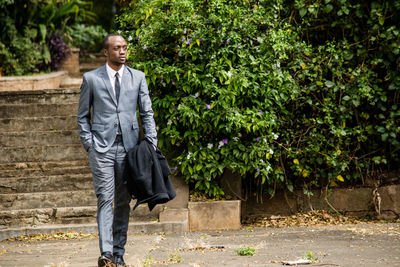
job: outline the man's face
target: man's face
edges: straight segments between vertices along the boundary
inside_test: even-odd
[[[108,40],[108,48],[103,50],[109,62],[110,63],[114,65],[119,66],[125,63],[126,59],[127,51],[127,46],[126,42],[124,38],[120,36],[110,36]]]

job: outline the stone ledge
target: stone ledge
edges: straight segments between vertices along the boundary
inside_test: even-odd
[[[19,91],[34,90],[55,89],[59,89],[62,79],[67,76],[67,71],[58,71],[47,74],[31,76],[26,76],[4,77],[0,77],[0,91]]]
[[[45,225],[33,227],[8,228],[4,229],[0,229],[0,240],[4,240],[13,237],[23,235],[41,234],[45,233],[49,234],[57,232],[62,232],[71,231],[87,233],[98,233],[97,223],[89,223],[87,224],[78,224],[56,225]],[[129,223],[128,234],[142,234],[165,233],[185,233],[187,226],[187,222],[139,222],[135,223]]]
[[[189,231],[215,230],[235,230],[240,229],[241,225],[240,221],[241,203],[239,200],[233,200],[229,201],[222,201],[200,202],[188,202],[189,214]]]
[[[333,211],[324,198],[324,192],[317,190],[313,190],[313,196],[307,198],[302,191],[294,191],[294,193],[287,193],[286,199],[282,192],[278,192],[272,199],[268,195],[264,195],[261,204],[255,197],[243,202],[242,213],[245,217],[265,217],[273,215],[289,215],[298,212],[310,211],[310,207],[316,210],[322,210]],[[333,207],[340,212],[346,215],[363,216],[367,215],[374,216],[376,215],[373,203],[373,188],[364,187],[362,188],[338,188],[332,189],[327,199]],[[381,215],[377,218],[388,219],[400,218],[400,185],[388,185],[377,188],[381,198]]]
[[[189,212],[187,208],[180,208],[176,209],[172,208],[172,209],[165,207],[165,209],[159,213],[159,221],[163,223],[172,222],[180,222],[185,224],[187,228],[184,228],[185,232],[189,230],[188,226],[189,216]]]

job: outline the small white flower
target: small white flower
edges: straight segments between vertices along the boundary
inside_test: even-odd
[[[273,155],[271,154],[274,154],[274,151],[270,148],[269,153],[269,154]]]
[[[263,159],[260,159],[260,162],[263,163],[264,162]]]
[[[132,41],[133,37],[132,39],[132,36],[129,36],[128,39],[128,41]]]
[[[266,168],[267,173],[271,168],[271,166],[269,164]]]
[[[238,137],[242,137],[242,134],[240,133],[238,133]]]
[[[275,122],[275,120],[273,119],[271,119],[271,122]]]
[[[192,153],[190,151],[187,156],[187,159],[190,159]]]
[[[267,143],[267,139],[265,138],[262,140],[266,143]]]
[[[198,91],[195,95],[196,98],[199,97],[199,93]]]
[[[229,78],[230,78],[232,74],[229,70],[228,73],[227,73]]]
[[[218,147],[219,148],[220,148],[225,144],[221,141],[220,141]]]
[[[168,125],[172,125],[172,120],[170,118],[167,123]]]
[[[239,139],[240,138],[236,137],[231,138],[236,142],[240,141],[239,140]]]
[[[121,34],[121,30],[117,30],[117,33],[120,34]]]
[[[273,134],[274,141],[275,140],[277,140],[279,136],[277,134]]]
[[[209,143],[207,146],[208,149],[212,149],[213,148],[213,144]]]

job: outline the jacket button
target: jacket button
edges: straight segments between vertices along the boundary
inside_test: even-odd
[[[120,109],[117,109],[117,113],[120,113],[121,112]]]
[[[115,122],[114,127],[117,127],[119,125],[116,123]]]

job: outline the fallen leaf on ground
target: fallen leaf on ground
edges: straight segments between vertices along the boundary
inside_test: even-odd
[[[58,232],[50,234],[45,233],[43,234],[23,235],[15,237],[11,237],[5,241],[15,241],[32,242],[36,241],[55,240],[71,240],[80,239],[97,238],[99,234],[87,234],[80,232],[69,231],[67,232]]]

